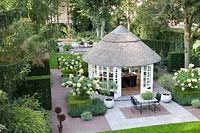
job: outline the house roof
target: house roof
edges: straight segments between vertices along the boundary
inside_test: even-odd
[[[97,44],[90,50],[83,55],[83,60],[88,63],[97,65],[102,66],[113,66],[111,67],[117,66],[121,67],[130,66],[142,66],[155,63],[160,61],[161,59],[159,55],[145,44],[136,36],[127,30],[124,26],[120,25],[110,33],[107,35]]]

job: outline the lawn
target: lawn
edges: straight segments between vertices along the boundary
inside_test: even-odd
[[[186,122],[182,123],[168,124],[163,125],[151,126],[145,127],[135,128],[120,130],[104,132],[101,133],[187,133],[185,132],[190,133],[199,133],[200,131],[200,121],[196,121],[198,122]]]

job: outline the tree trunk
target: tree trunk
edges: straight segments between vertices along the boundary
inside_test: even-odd
[[[127,16],[127,27],[130,32],[130,16],[128,10],[126,14]]]
[[[190,37],[191,33],[191,29],[188,23],[188,18],[185,19],[184,32],[184,45],[185,49],[184,54],[185,57],[184,58],[185,61],[184,66],[186,68],[188,68],[190,61],[190,49],[192,42]]]
[[[100,38],[100,26],[99,22],[96,22],[96,30],[97,38]],[[98,20],[97,19],[97,21],[98,21]]]
[[[104,36],[104,31],[106,22],[103,18],[101,26],[101,40]]]

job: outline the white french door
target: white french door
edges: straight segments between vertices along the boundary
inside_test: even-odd
[[[153,64],[145,66],[143,66],[141,68],[141,86],[140,84],[141,88],[140,86],[141,90],[140,88],[140,93],[142,93],[146,91],[150,91],[153,92]]]

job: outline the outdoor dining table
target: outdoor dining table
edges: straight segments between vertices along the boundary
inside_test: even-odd
[[[137,103],[138,101],[141,107],[141,113],[142,111],[142,105],[148,105],[149,109],[151,109],[150,106],[155,104],[157,101],[157,99],[153,97],[152,99],[148,100],[143,99],[141,96],[142,95],[135,95],[134,97],[137,101]],[[153,111],[155,112],[155,106]]]

